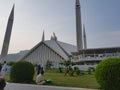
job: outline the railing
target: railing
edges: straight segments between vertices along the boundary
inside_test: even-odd
[[[105,56],[103,57],[79,57],[78,59],[74,59],[72,60],[73,62],[84,61],[98,61],[106,59],[104,58],[116,57],[120,57],[120,56]]]

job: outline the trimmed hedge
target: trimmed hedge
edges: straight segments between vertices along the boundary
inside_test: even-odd
[[[100,62],[97,67],[95,73],[96,71],[95,75],[97,82],[102,86],[100,87],[104,90],[120,90],[120,58],[109,58],[107,59],[106,59]]]
[[[18,61],[20,62],[16,62],[11,68],[10,75],[10,81],[17,83],[32,83],[33,81],[34,71],[35,73],[34,68],[34,67],[31,63],[24,61]]]

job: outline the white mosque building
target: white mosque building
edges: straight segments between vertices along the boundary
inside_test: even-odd
[[[51,40],[44,40],[44,32],[43,35],[41,42],[40,42],[29,51],[21,60],[24,60],[30,62],[34,64],[41,64],[44,68],[48,60],[52,62],[53,66],[57,68],[58,66],[59,68],[59,63],[63,62],[67,60],[71,60],[70,59],[72,56],[71,52],[73,52],[77,50],[76,46],[66,43],[59,41],[58,41],[56,36],[55,35],[51,37]]]
[[[30,50],[21,60],[24,60],[30,62],[34,64],[40,64],[44,67],[46,64],[46,63],[48,60],[51,61],[54,66],[54,67],[58,68],[59,64],[60,63],[66,61],[66,60],[70,60],[76,64],[79,68],[83,70],[87,70],[90,67],[96,67],[97,64],[102,60],[108,57],[120,57],[120,47],[116,47],[98,48],[87,48],[87,43],[85,29],[84,24],[83,26],[83,30],[82,29],[81,12],[80,4],[79,0],[76,0],[76,9],[75,7],[76,13],[76,36],[77,46],[72,45],[67,43],[62,42],[57,40],[57,37],[54,33],[53,36],[52,35],[51,40],[45,40],[44,37],[44,33],[43,31],[43,36],[41,41]],[[83,31],[83,35],[82,32],[82,30]]]

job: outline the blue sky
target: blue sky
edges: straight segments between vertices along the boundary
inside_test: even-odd
[[[43,30],[45,31],[45,40],[49,40],[53,32],[55,32],[58,39],[60,41],[66,42],[71,44],[76,45],[76,37],[75,16],[75,0],[6,0],[0,0],[0,50],[1,52],[2,45],[7,23],[8,17],[10,13],[13,3],[15,3],[15,14],[14,23],[9,49],[9,53],[16,53],[22,50],[30,49],[34,46],[41,41]],[[81,0],[82,23],[83,24],[85,24],[87,39],[88,48],[107,47],[111,47],[120,46],[120,37],[119,39],[120,33],[120,7],[119,2],[120,4],[120,0]]]

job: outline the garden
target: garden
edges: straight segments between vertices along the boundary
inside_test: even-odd
[[[87,70],[89,71],[82,71],[82,73],[77,68],[73,68],[75,69],[68,73],[70,74],[65,74],[66,72],[65,68],[58,69],[54,69],[48,68],[45,72],[43,76],[43,77],[45,80],[48,79],[52,81],[49,85],[56,86],[72,87],[85,88],[95,89],[110,90],[120,90],[120,58],[109,58],[100,62],[97,67],[95,71],[90,71],[90,69]],[[37,74],[35,66],[30,63],[26,62],[20,62],[22,61],[15,63],[16,64],[12,66],[11,69],[10,73],[6,73],[6,74],[5,78],[7,82],[21,83],[36,84],[35,82]],[[78,70],[79,71],[79,75],[78,72]],[[18,68],[17,70],[15,69]]]
[[[52,81],[53,82],[47,85],[58,86],[71,87],[86,88],[99,88],[99,86],[97,82],[96,81],[95,76],[95,72],[92,72],[90,73],[86,71],[84,71],[84,74],[82,74],[78,75],[75,71],[73,75],[65,75],[65,70],[66,69],[62,68],[62,72],[61,73],[59,69],[47,69],[44,74],[43,77],[44,79],[48,79]],[[28,63],[30,69],[27,68],[26,62],[22,63],[24,62],[21,63],[20,61],[20,65],[17,65],[17,66],[13,64],[12,69],[11,67],[11,71],[10,73],[6,73],[6,74],[5,78],[7,82],[23,83],[36,84],[35,82],[37,74],[35,65],[34,67],[34,71],[33,69]],[[28,79],[28,76],[27,71],[30,71],[31,74],[32,72],[32,76],[34,72],[33,80],[31,76],[30,76],[31,78],[29,82],[29,80],[27,81],[23,79],[27,79],[26,78]],[[24,63],[26,64],[22,66],[21,64],[25,64]],[[18,73],[18,76],[15,74]],[[19,68],[16,70],[14,69]]]

